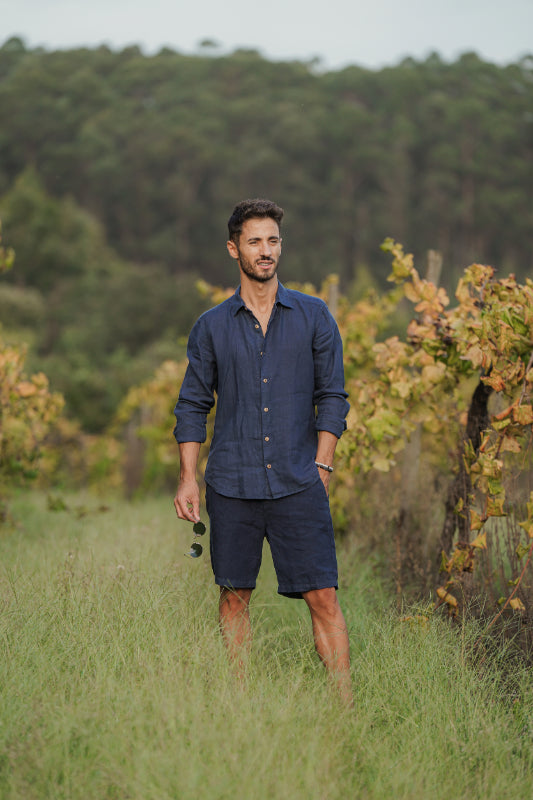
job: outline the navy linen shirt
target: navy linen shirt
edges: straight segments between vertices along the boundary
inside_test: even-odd
[[[238,289],[228,300],[204,313],[195,324],[190,334],[187,351],[189,362],[174,413],[177,421],[173,432],[177,442],[204,442],[206,438],[206,419],[217,395],[215,426],[204,479],[220,494],[243,499],[265,499],[286,496],[307,488],[317,480],[316,453],[319,430],[329,431],[339,438],[346,427],[345,418],[349,408],[345,390],[341,339],[335,322],[323,300],[288,289],[278,283],[278,292],[265,336],[253,313],[245,305]]]

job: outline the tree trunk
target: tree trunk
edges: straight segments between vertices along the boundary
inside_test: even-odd
[[[470,526],[469,515],[467,511],[469,495],[472,491],[472,485],[464,463],[464,445],[469,439],[476,454],[478,453],[481,443],[482,432],[490,426],[490,418],[488,412],[488,401],[493,389],[480,380],[473,394],[468,413],[465,437],[459,450],[459,467],[458,472],[449,488],[445,504],[445,517],[440,540],[440,547],[438,557],[438,565],[440,565],[442,551],[447,554],[451,551],[456,529],[457,527],[459,532],[459,540],[468,542],[470,538]],[[458,514],[455,509],[461,499],[463,503],[463,511]]]

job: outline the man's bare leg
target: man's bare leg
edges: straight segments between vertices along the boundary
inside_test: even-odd
[[[347,629],[343,614],[334,588],[326,588],[307,592],[303,596],[310,610],[312,623],[314,640],[316,649],[341,698],[342,702],[349,706],[353,706],[353,699],[350,670],[349,642]]]
[[[231,661],[237,666],[239,676],[244,677],[246,665],[251,647],[251,629],[249,613],[249,603],[253,589],[231,589],[221,586],[219,605],[219,622],[222,635]]]

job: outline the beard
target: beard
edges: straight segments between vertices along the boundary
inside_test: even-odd
[[[276,275],[278,267],[278,262],[272,259],[259,259],[254,263],[251,262],[244,257],[239,250],[239,257],[238,262],[241,269],[250,279],[260,283],[264,283],[272,279]],[[271,268],[267,269],[257,266],[257,262],[264,262],[268,260],[271,264]]]

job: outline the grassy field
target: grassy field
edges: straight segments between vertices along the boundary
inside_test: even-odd
[[[219,637],[216,619],[217,596],[206,555],[196,561],[183,557],[192,539],[190,526],[177,522],[170,500],[108,501],[109,509],[100,511],[98,498],[67,494],[68,511],[48,511],[45,494],[21,493],[10,503],[16,525],[0,528],[0,800],[59,798],[67,800],[178,800],[217,798],[316,800],[347,798],[471,800],[533,795],[533,691],[529,675],[517,670],[503,679],[504,653],[476,670],[468,656],[475,630],[453,630],[442,620],[403,622],[392,609],[370,564],[361,562],[355,547],[339,549],[343,588],[339,593],[350,631],[356,710],[340,710],[314,653],[305,603],[277,597],[272,567],[267,557],[253,604],[254,648],[248,683],[243,687],[231,673]]]

